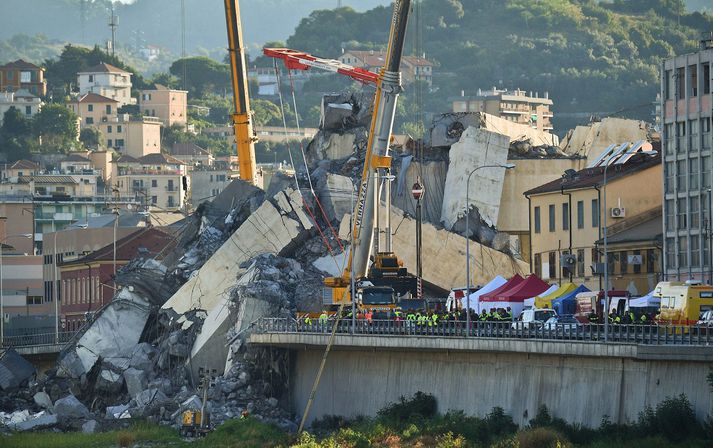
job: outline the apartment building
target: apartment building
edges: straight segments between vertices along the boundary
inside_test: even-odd
[[[612,159],[607,169],[606,196],[606,211],[603,207],[604,173],[605,165],[601,164],[578,171],[570,170],[560,178],[525,192],[529,203],[531,271],[542,278],[554,282],[571,281],[585,284],[589,289],[598,290],[603,287],[598,263],[605,263],[602,245],[603,227],[607,226],[608,234],[613,240],[606,257],[611,288],[628,290],[642,295],[648,293],[661,277],[660,254],[656,249],[661,232],[651,232],[661,208],[662,192],[660,177],[662,172],[661,157],[623,153],[628,158],[618,165],[616,158]],[[571,269],[562,264],[562,255],[575,255],[576,263]],[[644,241],[635,240],[634,236],[645,235]]]
[[[129,104],[136,104],[136,99],[131,96],[132,83],[131,78],[132,74],[109,64],[101,63],[97,65],[77,74],[78,84],[80,95],[83,95],[91,93],[112,99],[119,103],[119,107]]]
[[[198,207],[201,203],[212,200],[224,190],[234,179],[240,177],[237,171],[223,169],[203,167],[197,167],[190,172],[191,200],[191,204],[193,208]]]
[[[16,92],[21,90],[25,90],[35,96],[42,97],[47,94],[47,83],[44,77],[44,69],[34,64],[32,64],[21,59],[4,65],[0,65],[0,92]]]
[[[2,126],[5,114],[9,109],[14,108],[21,113],[20,114],[26,118],[31,118],[40,111],[43,103],[39,97],[34,95],[23,89],[16,92],[0,92],[0,126]]]
[[[352,66],[369,70],[374,72],[378,72],[385,66],[386,52],[370,50],[350,50],[345,52],[339,57],[339,61]],[[402,56],[402,75],[405,83],[411,83],[417,80],[426,82],[429,87],[432,86],[433,70],[434,64],[424,57],[412,56]]]
[[[13,178],[24,176],[30,176],[38,174],[41,170],[39,165],[32,161],[21,159],[9,165],[4,165],[2,175],[2,180],[4,181],[8,179]]]
[[[465,112],[484,112],[517,123],[527,125],[538,130],[549,132],[553,130],[552,122],[553,114],[552,110],[553,102],[549,97],[548,91],[542,97],[536,92],[528,92],[518,89],[513,91],[501,90],[494,87],[490,90],[484,91],[479,88],[476,97],[466,97],[463,91],[461,97],[452,100],[452,109],[454,113]]]
[[[173,236],[154,227],[137,230],[117,240],[115,247],[113,241],[101,248],[75,260],[61,262],[58,267],[61,285],[59,294],[61,298],[60,317],[65,328],[70,331],[75,331],[98,310],[113,299],[118,285],[115,279],[116,271],[136,257],[158,258],[176,243]]]
[[[664,242],[664,256],[665,276],[669,281],[699,279],[712,283],[713,279],[710,248],[711,242],[711,181],[713,137],[711,130],[711,121],[713,113],[713,80],[711,69],[713,62],[713,32],[701,39],[699,51],[665,60],[661,67],[661,103],[663,134],[663,152],[665,197],[663,207],[665,237]]]
[[[159,118],[164,126],[169,127],[175,124],[185,127],[187,126],[187,91],[171,89],[160,84],[156,84],[153,90],[141,90],[139,105],[141,114],[145,116]]]
[[[215,161],[215,157],[208,150],[204,149],[192,142],[186,143],[174,143],[173,147],[170,150],[170,155],[179,160],[180,160],[189,166],[196,167],[200,166],[205,167],[212,167]]]
[[[126,155],[122,156],[113,162],[113,177],[114,186],[122,196],[130,196],[138,198],[142,203],[146,203],[155,208],[171,211],[181,210],[185,207],[188,190],[188,168],[185,163],[169,155],[158,153],[136,158]]]
[[[92,127],[101,132],[101,144],[106,147],[134,157],[141,157],[145,155],[160,152],[161,130],[161,122],[158,118],[148,117],[136,118],[126,114],[118,114],[120,103],[114,99],[93,93],[87,93],[68,103],[68,107],[81,118],[81,128]]]

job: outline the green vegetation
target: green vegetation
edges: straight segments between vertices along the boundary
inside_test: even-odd
[[[473,95],[478,88],[503,87],[550,93],[555,102],[555,112],[582,112],[606,114],[618,111],[618,115],[649,120],[653,102],[658,91],[658,68],[662,58],[696,50],[700,32],[713,30],[713,14],[682,13],[683,0],[617,0],[612,3],[587,0],[422,0],[420,34],[426,56],[437,64],[434,77],[435,92],[425,94],[423,108],[428,112],[441,112],[448,107],[448,98],[460,95],[461,90]],[[380,7],[363,13],[358,13],[348,8],[316,11],[302,21],[288,41],[288,46],[327,57],[337,57],[344,46],[348,48],[383,48],[387,40],[389,8]],[[406,53],[414,52],[417,21],[412,19]],[[407,88],[404,97],[408,103],[415,90]],[[561,120],[558,131],[564,131]]]
[[[78,139],[76,114],[64,106],[57,104],[46,104],[41,111],[32,118],[27,118],[15,107],[10,108],[3,117],[3,124],[0,128],[0,152],[5,153],[10,162],[29,157],[31,152],[56,152],[65,153],[79,148],[81,145]],[[90,138],[85,135],[85,139]]]
[[[138,423],[126,430],[91,435],[64,433],[41,433],[0,436],[0,445],[4,448],[57,448],[81,446],[110,447],[146,442],[156,447],[230,448],[234,447],[259,448],[265,447],[328,448],[394,447],[411,446],[449,448],[471,447],[510,448],[562,448],[587,447],[591,448],[708,447],[713,439],[713,433],[706,434],[701,426],[696,423],[691,406],[685,396],[669,398],[653,409],[646,409],[635,424],[627,425],[613,424],[605,418],[598,429],[585,428],[551,416],[545,406],[541,407],[528,426],[519,430],[511,418],[501,408],[495,408],[484,418],[466,416],[461,412],[449,412],[443,416],[436,412],[437,404],[434,396],[420,392],[410,399],[401,398],[398,402],[381,409],[376,418],[359,417],[351,420],[333,416],[315,422],[308,433],[304,433],[297,438],[286,434],[277,428],[251,418],[229,421],[201,440],[190,442],[181,440],[174,429]]]

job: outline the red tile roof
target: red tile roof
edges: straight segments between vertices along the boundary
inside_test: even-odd
[[[88,93],[71,102],[76,103],[118,103],[118,101],[98,94],[92,93]]]
[[[101,63],[97,65],[89,68],[80,73],[120,73],[129,74],[131,73],[124,70],[109,64],[105,63]]]
[[[15,170],[20,169],[32,169],[36,170],[40,168],[40,166],[34,162],[28,160],[22,159],[21,159],[12,164],[9,169]]]
[[[0,66],[0,69],[15,69],[22,70],[20,69],[33,70],[42,70],[40,66],[27,62],[22,59],[18,59],[17,61],[11,62],[7,64]]]

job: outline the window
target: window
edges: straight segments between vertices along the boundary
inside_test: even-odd
[[[698,152],[700,144],[700,140],[698,137],[698,130],[699,120],[698,119],[694,120],[689,120],[688,125],[688,142],[689,148],[691,152]]]
[[[707,63],[703,63],[703,78],[702,76],[703,92],[704,94],[708,94],[711,92],[710,79],[710,63],[705,62]]]
[[[94,81],[94,75],[88,75],[88,82],[93,83]]]
[[[555,221],[556,217],[555,215],[556,213],[554,204],[550,205],[549,206],[549,230],[550,232],[554,232],[556,227],[556,225]]]
[[[111,115],[112,113],[112,106],[110,105],[106,105],[106,113],[107,115]]]
[[[676,76],[675,80],[676,86],[676,99],[681,99],[685,98],[685,67],[680,67],[676,69]]]
[[[157,205],[158,202],[157,197],[158,196],[153,196],[152,195],[151,200],[152,205]]]
[[[113,126],[109,125],[107,127],[107,133],[110,133],[108,134],[112,133],[112,127]]]
[[[578,249],[577,252],[577,276],[580,277],[584,277],[585,275],[584,253],[585,253],[584,249]]]
[[[569,230],[570,213],[569,212],[569,204],[567,203],[562,203],[562,221],[563,225],[562,226],[563,230]]]
[[[117,133],[122,133],[123,130],[122,125],[117,125]]]
[[[32,107],[30,106],[25,106],[25,114],[28,116],[32,115]]]
[[[689,208],[689,214],[690,218],[689,223],[691,229],[698,229],[699,227],[700,216],[699,215],[699,207],[700,197],[693,197],[689,199],[690,203]]]
[[[156,179],[152,179],[151,182],[151,186],[152,188],[156,188],[157,186],[157,181]]]
[[[669,123],[664,125],[663,130],[664,134],[663,136],[666,154],[673,154],[674,147],[675,143],[675,134],[674,127],[673,123]]]
[[[570,270],[570,269],[565,266],[564,267],[561,263],[562,278],[563,277],[569,278],[570,274]],[[562,254],[563,256],[568,255],[569,255],[569,251],[563,251]],[[574,271],[571,272],[573,275],[574,273]]]
[[[687,189],[687,181],[688,175],[687,168],[687,164],[686,160],[679,160],[677,163],[677,188],[678,192],[685,192]]]
[[[675,185],[676,180],[675,176],[676,172],[675,171],[675,167],[673,162],[669,162],[664,165],[664,185],[666,193],[673,193]]]
[[[541,258],[541,254],[534,254],[534,261],[533,259],[534,267],[534,273],[538,278],[542,278],[542,269]]]
[[[212,183],[214,179],[213,175],[211,173],[209,176],[209,182],[211,182]]]
[[[646,254],[646,272],[648,273],[652,273],[656,272],[655,264],[656,258],[655,250],[653,249],[647,249]]]
[[[92,104],[88,104],[87,108],[88,112],[93,112],[94,110],[94,105]]]
[[[687,257],[688,241],[687,237],[679,237],[678,267],[684,268],[688,266]]]
[[[32,78],[32,75],[30,71],[24,71],[20,72],[20,82],[23,83],[30,83]]]
[[[679,230],[688,229],[687,212],[687,199],[683,198],[678,201],[678,224],[677,229]]]
[[[170,179],[169,181],[168,179],[168,183],[167,187],[168,191],[174,191],[174,183],[172,179]]]
[[[87,125],[92,125],[94,124],[94,120],[93,117],[86,117],[86,119],[85,121]]]
[[[698,190],[699,168],[699,160],[696,158],[691,158],[689,161],[689,184],[690,190]]]
[[[610,274],[614,273],[614,269],[616,258],[616,254],[614,253],[608,252],[606,258],[607,268],[607,272]]]
[[[598,199],[592,199],[591,203],[592,221],[592,227],[599,227],[599,206]]]
[[[583,229],[584,227],[584,201],[578,201],[577,204],[577,225],[578,229]]]
[[[534,221],[535,233],[540,233],[541,231],[541,221],[540,208],[541,207],[538,206],[534,207]]]
[[[692,235],[690,240],[691,260],[691,265],[692,267],[696,266],[700,266],[700,241],[698,235]]]
[[[701,159],[701,184],[705,188],[709,187],[711,184],[710,170],[711,170],[711,156],[702,156]]]
[[[111,148],[112,146],[113,148],[112,143],[113,143],[112,139],[107,139],[107,146]]]
[[[697,69],[698,69],[697,65],[690,65],[689,68],[689,91],[690,97],[697,97],[698,89],[698,73]]]
[[[26,296],[26,305],[30,306],[31,305],[41,305],[43,297],[41,296]]]
[[[665,226],[666,230],[675,228],[675,204],[673,199],[667,199],[665,202]]]
[[[116,142],[116,146],[120,148],[123,148],[125,146],[124,139],[117,139]]]
[[[10,71],[9,70],[6,74],[7,80],[13,80],[14,78],[14,72]]]
[[[628,252],[626,251],[621,251],[619,256],[620,262],[620,274],[624,275],[628,273]]]
[[[549,270],[548,274],[550,279],[556,278],[556,252],[549,252]]]

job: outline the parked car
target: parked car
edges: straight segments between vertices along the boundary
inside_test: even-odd
[[[580,333],[583,326],[573,315],[571,315],[552,317],[544,323],[544,329],[558,335],[566,335],[575,334],[579,331]]]
[[[547,308],[536,308],[523,310],[517,320],[512,323],[512,328],[515,329],[521,328],[525,329],[541,327],[547,321],[551,318],[557,316],[555,310]]]

